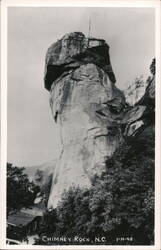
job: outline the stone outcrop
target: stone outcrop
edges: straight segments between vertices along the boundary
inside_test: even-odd
[[[128,88],[124,90],[124,96],[125,94],[126,103],[130,106],[134,106],[144,95],[146,90],[147,84],[148,86],[148,81],[144,81],[143,78],[144,77],[139,77],[141,78],[136,78],[134,82],[128,86]]]
[[[55,43],[51,45],[47,52],[46,58],[45,75],[45,88],[51,92],[50,104],[54,120],[58,125],[60,129],[60,135],[62,146],[61,154],[55,168],[50,196],[48,204],[48,208],[56,207],[58,202],[61,198],[61,194],[71,186],[89,187],[95,175],[100,176],[108,167],[106,164],[107,159],[111,157],[116,150],[124,141],[127,137],[136,136],[146,123],[147,109],[143,102],[132,108],[126,105],[124,94],[115,85],[116,80],[111,65],[109,53],[109,47],[103,39],[87,38],[80,32],[75,32],[66,35]]]
[[[129,107],[127,110],[124,114],[122,122],[125,124],[125,132],[126,137],[132,136],[136,136],[139,132],[144,130],[144,129],[150,125],[154,126],[155,120],[155,75],[154,75],[150,77],[149,77],[146,82],[146,87],[144,93],[137,99],[139,100],[135,100],[134,107]],[[140,93],[142,92],[141,90]]]

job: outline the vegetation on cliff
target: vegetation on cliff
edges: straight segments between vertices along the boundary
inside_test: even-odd
[[[91,244],[95,237],[106,237],[107,241],[99,244],[144,245],[153,244],[154,240],[154,154],[154,131],[151,127],[147,127],[141,135],[123,145],[114,155],[111,159],[107,161],[107,169],[106,173],[102,174],[101,178],[96,177],[93,181],[92,187],[89,189],[71,188],[63,194],[62,200],[56,209],[46,214],[44,224],[39,232],[40,238],[38,242],[44,244],[41,240],[41,235],[45,235],[59,237],[73,237],[77,235],[80,237],[89,237],[90,241],[89,244]]]

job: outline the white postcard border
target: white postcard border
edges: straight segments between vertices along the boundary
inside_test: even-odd
[[[161,3],[159,0],[145,1],[110,1],[106,0],[102,1],[78,0],[77,1],[59,0],[51,1],[53,0],[2,0],[1,5],[1,152],[0,187],[0,223],[0,248],[3,249],[141,249],[152,249],[157,250],[161,249],[160,234],[161,233],[160,228],[160,211],[160,197],[161,193],[160,186],[161,181],[160,180],[161,173],[160,169],[161,157],[161,107],[161,93],[160,68],[161,64],[160,55],[161,51],[160,46],[161,39],[160,38],[160,11]],[[6,245],[6,173],[7,151],[7,11],[8,7],[50,7],[48,6],[55,7],[115,7],[140,7],[155,8],[155,40],[156,70],[157,74],[156,75],[156,124],[155,128],[156,134],[156,158],[155,165],[156,163],[155,180],[155,246],[109,246],[111,245],[103,246],[57,246],[19,245],[14,246]]]

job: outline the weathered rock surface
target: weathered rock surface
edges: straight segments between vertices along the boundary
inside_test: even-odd
[[[140,78],[136,78],[134,82],[128,86],[128,88],[124,90],[124,94],[125,96],[126,102],[129,106],[133,106],[144,96],[148,83],[146,80],[145,82],[141,76]]]
[[[142,131],[148,126],[150,125],[154,126],[155,120],[155,76],[153,75],[154,76],[148,78],[145,89],[144,94],[140,95],[140,97],[137,102],[135,99],[134,107],[130,107],[128,111],[124,113],[123,120],[122,119],[123,124],[126,124],[124,133],[127,137],[131,136],[135,136]]]
[[[115,85],[115,78],[110,61],[109,52],[109,47],[104,40],[98,39],[87,39],[81,32],[75,32],[66,35],[60,40],[55,43],[48,49],[46,57],[45,76],[45,88],[51,92],[50,104],[53,116],[60,128],[60,134],[62,146],[62,151],[54,172],[52,186],[48,204],[48,208],[56,207],[58,202],[61,198],[61,194],[71,186],[89,187],[95,175],[100,176],[108,167],[106,164],[107,159],[111,157],[116,150],[123,142],[128,137],[137,135],[141,129],[145,127],[148,112],[144,100],[136,107],[132,108],[125,105],[125,99],[124,95]],[[153,92],[149,90],[149,96]]]

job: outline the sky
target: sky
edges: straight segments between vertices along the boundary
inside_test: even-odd
[[[89,17],[91,20],[91,35],[94,37],[105,39],[110,47],[110,56],[113,69],[117,80],[116,84],[120,89],[124,89],[133,82],[135,78],[143,74],[146,79],[149,73],[149,66],[155,54],[154,42],[154,8],[101,8],[81,7],[77,8],[65,7],[9,7],[8,16],[8,101],[7,154],[7,161],[19,166],[31,166],[40,164],[51,161],[59,156],[61,146],[59,138],[59,130],[53,120],[49,104],[49,93],[43,86],[45,55],[48,48],[52,43],[61,38],[64,34],[75,31],[80,31],[88,36],[88,29]]]

